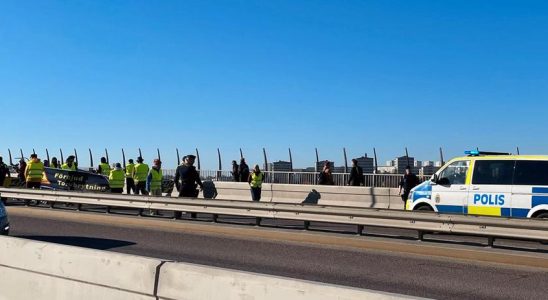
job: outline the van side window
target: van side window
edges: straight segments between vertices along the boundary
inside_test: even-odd
[[[511,160],[476,160],[474,170],[472,181],[473,184],[480,184],[503,185],[511,185],[512,183],[515,161]]]
[[[465,184],[466,175],[468,170],[469,165],[469,161],[456,161],[447,166],[439,175],[440,181],[443,184],[450,184],[448,185],[457,184]]]
[[[543,185],[548,186],[548,161],[525,161],[517,160],[516,163],[516,169],[514,177],[514,185]]]

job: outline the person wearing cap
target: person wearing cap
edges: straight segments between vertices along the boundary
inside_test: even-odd
[[[75,158],[75,156],[71,155],[68,157],[67,157],[66,161],[61,167],[61,169],[66,170],[72,171],[76,171],[76,166],[74,162]]]
[[[110,172],[109,177],[109,182],[110,188],[112,193],[119,193],[119,194],[123,193],[123,190],[125,178],[125,173],[123,169],[122,168],[120,163],[116,163],[114,167]]]
[[[149,194],[149,195],[158,196],[162,196],[162,182],[163,178],[161,168],[161,162],[158,158],[153,161],[153,165],[148,174],[146,181],[146,189]]]
[[[399,185],[399,194],[401,197],[404,205],[403,209],[405,209],[406,203],[408,199],[411,189],[418,185],[419,184],[419,180],[417,176],[411,172],[411,168],[410,166],[406,166],[405,171],[405,173],[402,178]],[[403,193],[402,195],[402,191],[403,189]]]
[[[24,172],[26,181],[26,188],[34,188],[38,189],[41,187],[41,183],[44,172],[44,164],[40,160],[36,154],[31,154],[29,163],[27,165]]]
[[[133,178],[135,183],[135,195],[139,195],[140,192],[143,196],[148,194],[146,190],[146,180],[150,169],[148,165],[147,164],[143,162],[143,158],[142,157],[138,157],[137,159],[137,163],[134,168],[133,174]]]
[[[133,177],[133,173],[135,168],[134,160],[133,159],[129,159],[128,163],[126,166],[125,172],[126,178],[126,184],[127,194],[136,193],[136,189],[135,184]]]
[[[100,160],[101,162],[98,167],[97,172],[99,174],[101,174],[105,176],[109,176],[111,169],[109,164],[108,163],[106,158],[102,156]]]
[[[174,181],[176,187],[179,192],[179,197],[184,197],[197,198],[199,193],[200,192],[196,189],[198,185],[202,191],[203,185],[201,181],[200,176],[194,165],[195,160],[196,156],[192,155],[187,155],[183,164],[179,165],[176,170],[175,175]],[[175,218],[179,218],[181,215],[180,211],[175,213]],[[191,217],[194,218],[196,217],[196,213],[191,213]]]

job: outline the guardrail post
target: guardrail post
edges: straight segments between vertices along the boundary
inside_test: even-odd
[[[258,217],[256,217],[255,226],[261,226],[261,224],[262,218]]]
[[[360,236],[364,235],[363,234],[364,226],[362,225],[358,225],[357,228],[357,234]]]
[[[106,208],[106,214],[110,214],[111,212],[111,208],[112,207],[108,206]]]
[[[82,204],[77,204],[76,211],[81,211]]]
[[[491,247],[491,249],[494,245],[495,237],[488,237],[488,247]]]
[[[304,228],[305,230],[309,230],[310,225],[310,221],[304,221]]]
[[[54,209],[54,206],[55,202],[54,201],[50,201],[49,204],[50,209]]]
[[[213,217],[212,221],[213,223],[217,223],[218,219],[218,215],[217,214],[213,214],[212,217]]]
[[[424,240],[424,236],[425,232],[421,230],[419,230],[418,233],[418,239],[419,241],[423,241]]]

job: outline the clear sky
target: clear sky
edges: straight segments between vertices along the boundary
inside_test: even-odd
[[[74,1],[0,1],[0,107],[2,115],[1,154],[21,147],[27,154],[33,148],[44,157],[46,147],[56,154],[61,147],[66,153],[75,147],[79,150],[81,165],[85,165],[87,148],[91,148],[97,153],[108,147],[113,161],[119,160],[122,146],[134,158],[140,146],[149,162],[158,147],[162,150],[165,167],[174,167],[176,146],[182,153],[200,149],[203,168],[216,168],[216,147],[221,148],[226,170],[229,161],[239,157],[240,146],[251,164],[262,161],[262,148],[266,147],[270,160],[288,160],[287,148],[292,147],[296,167],[310,166],[315,162],[314,147],[319,149],[321,159],[330,159],[342,166],[342,148],[346,146],[350,158],[377,150],[381,162],[403,154],[405,146],[418,159],[438,160],[438,147],[443,146],[447,158],[476,147],[493,151],[514,151],[517,145],[526,154],[548,154],[548,1],[345,1],[223,1]]]

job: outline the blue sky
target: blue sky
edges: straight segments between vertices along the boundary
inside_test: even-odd
[[[161,148],[166,168],[175,164],[175,147],[183,153],[200,148],[203,168],[216,168],[216,147],[221,148],[226,168],[228,161],[238,157],[240,146],[250,163],[262,162],[262,147],[267,149],[270,160],[287,160],[287,147],[292,147],[296,167],[312,165],[315,159],[314,148],[319,148],[321,159],[330,159],[342,165],[342,148],[346,147],[350,157],[372,152],[375,146],[381,162],[404,153],[404,146],[419,159],[438,159],[438,147],[443,147],[448,158],[471,148],[512,152],[519,145],[522,153],[548,154],[548,73],[548,1],[209,1],[1,1],[0,6],[0,102],[4,127],[0,151],[5,157],[8,147],[29,152],[34,147],[41,156],[49,149],[79,150],[83,166],[86,148],[99,152],[108,147],[112,160],[119,160],[122,146],[131,157],[141,146],[147,160],[152,159],[156,148]]]

